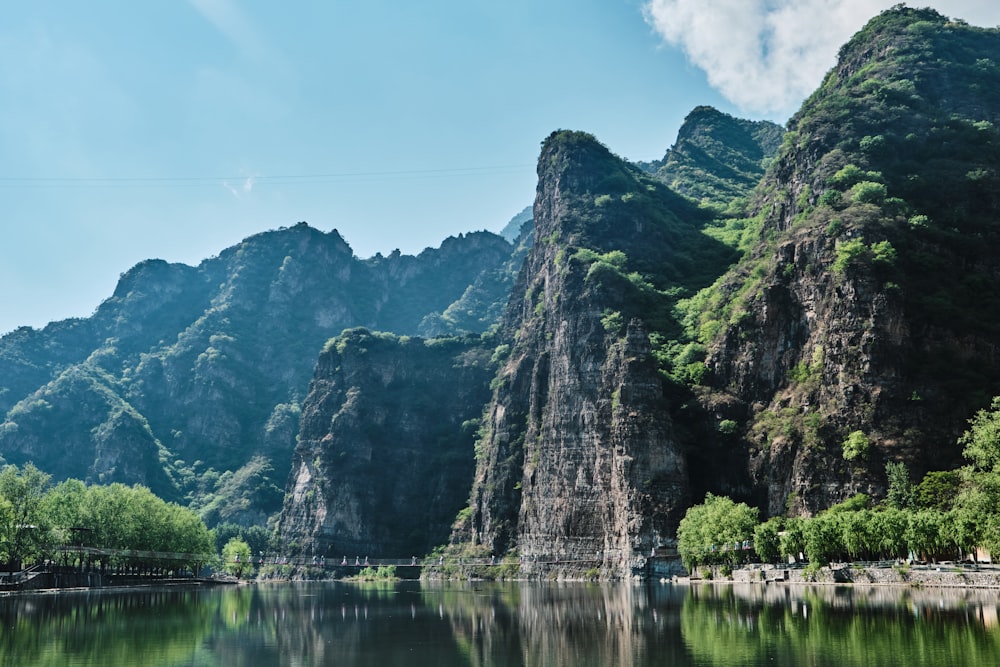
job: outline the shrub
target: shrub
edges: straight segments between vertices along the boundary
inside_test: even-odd
[[[859,458],[863,459],[866,458],[870,448],[870,441],[863,431],[858,430],[850,433],[843,443],[843,457],[845,460],[852,461]]]
[[[896,260],[897,256],[897,252],[889,241],[883,241],[872,244],[870,248],[873,261],[879,263],[892,265]]]
[[[849,265],[862,261],[869,256],[869,249],[861,239],[851,239],[838,244],[836,247],[836,257],[832,267],[835,274],[843,274]]]
[[[885,201],[887,194],[887,190],[885,185],[871,181],[862,181],[853,186],[850,191],[851,200],[856,203],[861,203],[880,204]]]

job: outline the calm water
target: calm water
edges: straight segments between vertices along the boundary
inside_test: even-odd
[[[199,665],[367,665],[385,667],[409,665],[462,666],[524,665],[553,666],[737,665],[924,666],[1000,664],[1000,629],[997,625],[998,592],[815,587],[743,586],[681,587],[668,585],[524,584],[433,584],[409,582],[393,585],[287,584],[131,593],[99,592],[0,598],[0,665]]]

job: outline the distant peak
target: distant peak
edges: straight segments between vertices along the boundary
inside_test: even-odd
[[[559,130],[549,135],[543,143],[538,164],[538,173],[541,183],[562,175],[584,190],[605,178],[610,171],[619,171],[622,167],[623,162],[591,134],[579,131]]]

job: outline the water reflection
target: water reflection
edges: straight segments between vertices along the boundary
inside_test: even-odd
[[[534,583],[491,584],[411,582],[393,585],[281,584],[184,591],[103,592],[0,598],[0,665],[421,665],[620,665],[626,667],[653,665],[910,665],[994,664],[1000,652],[996,591],[947,591],[939,589],[810,587],[726,585],[696,587]]]
[[[906,665],[910,667],[950,665],[995,664],[1000,653],[1000,635],[996,630],[997,592],[902,588],[800,587],[733,585],[694,588],[684,602],[681,621],[683,641],[697,662],[710,665],[763,664],[829,666]]]

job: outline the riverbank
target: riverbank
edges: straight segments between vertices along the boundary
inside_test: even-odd
[[[983,565],[979,566],[946,564],[934,565],[913,565],[902,563],[852,564],[834,564],[817,569],[796,566],[754,565],[729,571],[724,567],[699,568],[697,575],[685,577],[679,576],[661,580],[676,583],[693,583],[792,584],[826,584],[837,585],[852,584],[870,586],[895,586],[1000,589],[1000,567],[993,565]]]
[[[65,573],[38,572],[25,577],[17,583],[0,585],[0,597],[15,595],[107,590],[138,590],[154,588],[200,587],[226,585],[242,583],[233,578],[223,577],[155,577],[103,574],[98,572],[69,574]]]

